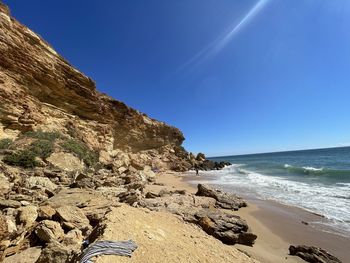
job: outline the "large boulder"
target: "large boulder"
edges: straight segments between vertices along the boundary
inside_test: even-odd
[[[71,171],[81,171],[83,170],[85,166],[82,160],[81,160],[72,154],[70,153],[60,152],[56,152],[58,153],[53,153],[47,160],[49,163],[58,168],[62,170],[70,172]]]
[[[48,243],[54,241],[58,241],[62,240],[64,236],[64,232],[61,226],[58,222],[49,220],[42,220],[35,229],[35,233],[39,238],[41,240]]]
[[[291,245],[289,248],[290,255],[295,255],[310,263],[342,263],[339,259],[334,256],[330,254],[326,251],[320,248],[312,246],[307,246],[303,245],[295,246]]]
[[[25,186],[30,189],[40,188],[42,189],[46,189],[50,191],[55,191],[53,190],[57,189],[57,185],[52,182],[49,178],[45,177],[41,177],[31,176],[32,177],[28,177],[25,182]]]
[[[89,223],[90,223],[88,219],[80,208],[73,206],[63,206],[56,209],[57,213],[61,220],[63,226],[69,229],[73,229],[76,228],[81,229],[85,229],[90,227]]]
[[[202,184],[198,184],[197,189],[198,187],[198,190],[196,194],[198,196],[204,196],[214,198],[216,201],[216,205],[219,207],[226,209],[230,209],[237,210],[242,207],[246,207],[247,203],[240,197],[236,195],[224,192],[224,191],[219,190],[207,185]]]
[[[198,153],[196,157],[196,160],[202,162],[206,160],[206,158],[204,154],[202,153]]]
[[[94,223],[103,218],[106,213],[110,211],[111,207],[118,206],[118,202],[115,200],[111,200],[106,197],[101,193],[93,190],[87,189],[80,189],[74,188],[72,189],[66,189],[62,190],[57,194],[49,199],[42,205],[48,205],[54,209],[58,210],[57,209],[63,206],[72,206],[79,207],[80,209],[90,221],[90,223]]]

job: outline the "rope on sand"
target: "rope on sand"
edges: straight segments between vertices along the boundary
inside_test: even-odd
[[[131,240],[127,240],[129,241],[98,241],[89,246],[89,247],[85,249],[80,260],[80,263],[92,263],[91,258],[100,255],[114,255],[131,257],[132,253],[137,249],[137,245]]]

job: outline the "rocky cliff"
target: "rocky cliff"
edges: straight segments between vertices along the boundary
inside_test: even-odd
[[[211,262],[229,261],[232,257],[235,262],[257,262],[237,251],[229,250],[213,238],[209,239],[198,227],[190,226],[182,221],[198,225],[207,233],[227,244],[238,243],[252,245],[256,236],[250,232],[246,222],[228,211],[247,205],[240,198],[203,186],[197,195],[165,185],[157,180],[165,176],[169,170],[184,171],[194,167],[198,169],[218,169],[224,167],[226,163],[214,163],[207,160],[203,154],[194,155],[187,152],[181,145],[184,139],[183,134],[178,129],[155,120],[97,91],[93,81],[74,68],[59,55],[39,36],[10,16],[9,8],[0,3],[0,209],[0,262],[56,263],[83,262],[85,246],[94,247],[95,241],[107,239],[118,240],[123,237],[113,235],[123,231],[134,238],[140,248],[133,258],[133,262],[156,261],[152,257],[164,257],[163,262],[187,261],[195,255]],[[151,222],[164,239],[154,239],[155,235],[148,233]],[[193,247],[193,236],[197,236],[195,244],[198,254],[191,250],[185,255],[181,255],[183,248]],[[127,214],[127,224],[116,223],[114,219]],[[217,257],[205,253],[209,247],[216,251]],[[188,234],[185,239],[182,234],[174,237],[171,231]],[[109,228],[113,230],[112,236],[108,236]],[[172,252],[164,255],[164,249]],[[183,246],[178,248],[179,241]]]
[[[185,138],[180,130],[164,123],[150,118],[125,104],[97,91],[94,81],[80,72],[72,66],[38,35],[11,17],[9,9],[4,5],[0,3],[0,122],[0,137],[15,138],[18,134],[33,130],[58,131],[81,140],[94,150],[104,150],[109,153],[117,149],[131,153],[137,153],[150,150],[169,153],[168,156],[178,152],[183,157],[187,153],[180,147]],[[162,161],[168,162],[169,158]]]

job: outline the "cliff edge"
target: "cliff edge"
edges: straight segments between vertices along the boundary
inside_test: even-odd
[[[22,133],[35,130],[50,131],[56,131],[72,136],[86,143],[91,149],[107,151],[110,155],[111,151],[118,149],[130,153],[137,153],[150,150],[169,153],[168,157],[177,153],[184,157],[187,153],[180,147],[185,138],[181,131],[164,123],[150,118],[144,114],[96,90],[95,82],[73,67],[44,40],[37,34],[11,17],[9,9],[4,5],[0,3],[0,101],[0,137],[14,138]],[[184,163],[184,167],[178,168],[183,170],[190,167]],[[166,159],[163,163],[174,163]]]

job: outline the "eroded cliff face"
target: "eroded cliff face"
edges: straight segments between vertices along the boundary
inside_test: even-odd
[[[63,58],[44,40],[38,35],[11,17],[8,7],[0,3],[0,133],[0,137],[8,137],[13,138],[24,132],[34,130],[53,131],[53,130],[68,134],[83,141],[92,148],[109,152],[118,149],[125,152],[136,153],[143,151],[167,152],[168,156],[175,153],[183,157],[187,155],[181,147],[184,137],[180,130],[176,128],[150,118],[134,109],[97,91],[93,81],[73,67]]]

